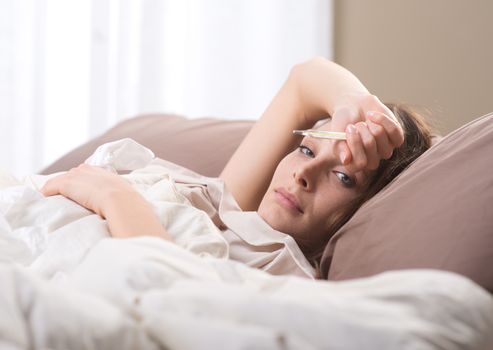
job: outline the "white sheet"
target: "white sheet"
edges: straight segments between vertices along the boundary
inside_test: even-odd
[[[315,281],[292,276],[273,276],[262,271],[225,259],[224,243],[213,228],[197,231],[198,225],[179,225],[173,233],[177,236],[190,234],[209,237],[207,244],[189,245],[185,239],[180,246],[154,237],[123,239],[108,239],[105,221],[63,197],[42,198],[34,189],[46,179],[32,176],[24,181],[33,184],[28,186],[4,175],[0,184],[0,275],[0,349],[159,349],[246,349],[489,349],[493,344],[493,297],[466,278],[450,273],[427,270],[413,270],[387,273],[371,278],[342,282]]]

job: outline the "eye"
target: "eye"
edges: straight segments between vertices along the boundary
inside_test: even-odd
[[[352,188],[355,187],[356,183],[354,179],[346,174],[342,172],[336,171],[334,171],[334,174],[338,177],[340,181],[344,186],[348,188]]]
[[[299,148],[300,152],[314,159],[315,155],[311,149],[303,145],[300,145]]]

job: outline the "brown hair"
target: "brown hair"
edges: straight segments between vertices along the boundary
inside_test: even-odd
[[[402,145],[394,150],[392,156],[386,160],[381,160],[379,166],[365,185],[365,188],[358,196],[336,211],[332,216],[331,224],[328,230],[325,243],[346,223],[363,204],[377,193],[396,177],[400,173],[422,154],[431,147],[433,134],[430,126],[426,121],[423,116],[405,105],[387,103],[386,106],[394,113],[402,127],[404,132],[404,141]],[[307,257],[314,266],[318,266],[321,257],[324,249],[324,244],[321,244],[319,248]]]

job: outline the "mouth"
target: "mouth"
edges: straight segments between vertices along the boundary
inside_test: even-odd
[[[284,207],[295,213],[299,214],[303,214],[303,210],[302,210],[296,197],[285,189],[283,188],[278,188],[274,190],[277,202],[283,206]]]

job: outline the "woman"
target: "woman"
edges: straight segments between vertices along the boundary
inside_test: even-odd
[[[316,265],[322,249],[330,237],[354,212],[363,202],[374,194],[430,146],[430,132],[422,120],[405,111],[397,118],[391,110],[370,93],[351,72],[323,58],[315,58],[293,68],[284,84],[267,109],[233,155],[220,176],[244,212],[256,210],[261,218],[273,228],[292,236],[311,263]],[[115,237],[130,237],[142,232],[171,240],[170,236],[157,218],[148,202],[123,179],[102,169],[84,165],[47,182],[41,191],[47,196],[61,194],[107,219],[110,234]],[[320,126],[320,130],[345,131],[347,141],[322,140],[305,137],[300,145],[300,139],[292,134],[292,130],[311,128],[318,122],[329,117],[330,121]]]

